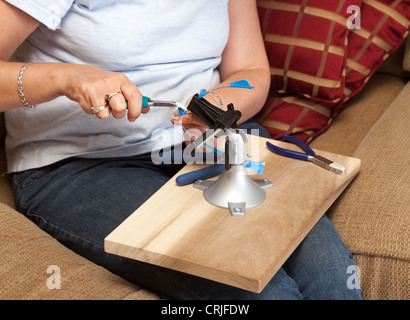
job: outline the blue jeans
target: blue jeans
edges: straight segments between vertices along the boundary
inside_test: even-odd
[[[12,178],[16,201],[17,209],[40,227],[69,248],[81,255],[130,281],[140,285],[168,299],[345,299],[361,299],[360,289],[348,289],[347,282],[349,277],[348,268],[355,264],[349,251],[343,243],[329,219],[324,215],[268,284],[262,292],[258,294],[172,270],[114,255],[104,252],[104,238],[109,234],[176,173],[181,169],[182,165],[170,164],[156,165],[152,163],[150,154],[132,157],[103,159],[89,159],[73,158],[45,167],[13,174]],[[250,122],[241,127],[245,129],[259,128],[265,137],[269,135],[254,123]]]

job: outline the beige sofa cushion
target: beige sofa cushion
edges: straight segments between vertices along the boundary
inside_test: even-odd
[[[0,280],[0,299],[115,299],[158,300],[158,296],[140,287],[134,285],[81,257],[65,247],[40,229],[25,217],[6,205],[0,203]],[[59,283],[54,278],[57,274],[55,269],[46,270],[51,266],[58,266],[61,274],[60,289],[52,288]]]
[[[409,36],[394,53],[378,68],[377,72],[386,74],[393,75],[404,78],[410,78],[410,69],[405,71],[404,66],[404,62],[408,59],[410,64],[410,51],[408,54],[407,52],[409,45]],[[408,58],[405,56],[408,55]]]
[[[327,131],[322,135],[318,137],[311,143],[311,147],[321,150],[351,156],[372,127],[389,107],[399,94],[404,87],[407,81],[401,77],[378,73],[373,76],[366,85],[363,91],[354,97],[349,103],[346,109],[336,117],[333,123]]]
[[[365,298],[390,299],[410,299],[410,288],[408,284],[410,253],[410,239],[409,235],[410,225],[409,215],[410,211],[410,136],[407,131],[410,117],[410,82],[370,131],[353,155],[362,160],[362,168],[359,175],[329,211],[332,222],[339,231],[343,240],[355,256],[362,268],[362,284],[365,294]]]
[[[410,72],[410,37],[408,37],[405,50],[404,57],[403,66],[404,70]]]

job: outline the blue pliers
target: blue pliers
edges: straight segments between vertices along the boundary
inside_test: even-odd
[[[219,163],[197,170],[180,175],[176,178],[176,182],[178,186],[182,186],[187,185],[193,183],[198,180],[205,180],[220,175],[224,171],[225,165],[224,163]]]
[[[176,178],[176,182],[178,186],[182,186],[187,185],[193,183],[198,180],[204,180],[212,178],[221,174],[225,169],[225,163],[218,163],[213,165],[200,169],[180,175]],[[255,173],[259,174],[263,174],[263,163],[252,161],[247,161],[246,167],[252,169]]]
[[[225,169],[225,162],[218,163],[218,156],[220,157],[224,155],[223,152],[206,144],[204,145],[213,151],[214,161],[217,163],[210,166],[190,172],[180,175],[176,179],[177,185],[182,186],[187,185],[193,183],[198,180],[205,180],[220,175]],[[264,167],[264,163],[255,161],[249,161],[249,159],[246,163],[246,167],[252,169],[256,174],[262,174]],[[204,152],[203,157],[204,161],[207,156]]]
[[[278,147],[267,141],[266,144],[269,150],[277,154],[288,157],[304,161],[309,161],[331,172],[341,175],[345,174],[345,168],[341,164],[337,163],[325,158],[318,155],[306,144],[302,141],[295,137],[288,135],[284,135],[282,138],[294,144],[304,151],[304,153],[286,149]]]

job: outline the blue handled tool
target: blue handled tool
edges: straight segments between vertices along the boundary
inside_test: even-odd
[[[176,180],[177,185],[182,186],[187,185],[193,183],[198,180],[203,180],[211,178],[220,175],[223,171],[225,166],[223,163],[220,163],[204,168],[183,174],[177,177]]]
[[[283,138],[288,141],[293,143],[305,152],[303,153],[299,152],[278,147],[269,142],[266,142],[267,147],[272,151],[277,154],[288,157],[304,161],[309,161],[327,170],[337,174],[342,175],[345,173],[345,168],[341,164],[337,163],[325,158],[318,155],[306,144],[297,138],[289,135],[284,135]]]
[[[218,163],[207,167],[190,172],[181,175],[176,178],[177,185],[182,186],[187,185],[193,183],[198,180],[204,180],[212,178],[219,175],[224,171],[225,165],[224,163]],[[246,166],[254,171],[258,174],[263,174],[263,168],[264,164],[260,162],[251,161],[247,161]]]
[[[205,180],[220,175],[223,171],[225,167],[225,163],[217,163],[217,164],[197,170],[183,174],[177,177],[176,180],[177,185],[181,186],[186,185],[193,183],[198,180]],[[246,167],[252,170],[258,174],[263,174],[264,164],[265,163],[253,161],[246,160]],[[217,156],[223,156],[224,154],[223,152],[205,143],[204,146],[214,151],[215,161],[217,161]],[[206,153],[203,153],[203,159],[206,159]]]

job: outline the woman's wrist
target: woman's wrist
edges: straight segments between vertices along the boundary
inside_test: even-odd
[[[50,101],[61,95],[59,84],[62,83],[57,75],[58,74],[57,70],[60,63],[26,63],[21,68],[17,78],[18,93],[19,93],[21,104],[27,107],[31,107],[41,103]]]
[[[25,96],[23,88],[23,76],[26,69],[30,64],[31,63],[26,63],[20,70],[17,80],[17,83],[20,100],[24,107],[29,108],[34,108],[37,106],[29,104]]]

